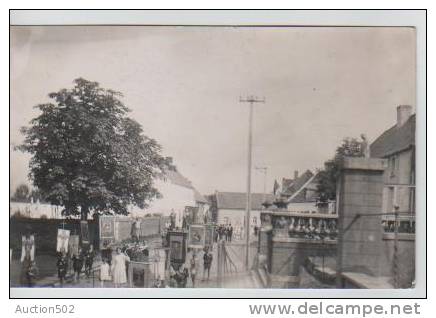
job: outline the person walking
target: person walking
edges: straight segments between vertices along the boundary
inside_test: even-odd
[[[29,266],[27,273],[28,287],[33,287],[37,278],[38,274],[38,268],[35,261],[32,261]]]
[[[205,279],[206,273],[207,271],[207,280],[209,280],[210,276],[210,270],[213,258],[212,254],[210,253],[208,249],[207,248],[203,256],[203,282]]]
[[[88,249],[85,255],[85,274],[87,278],[89,278],[92,270],[92,267],[95,255],[93,245],[91,244]]]
[[[189,271],[185,264],[182,264],[179,269],[178,272],[177,279],[178,287],[181,288],[186,288],[187,283],[189,275]]]
[[[100,276],[101,288],[105,287],[104,286],[104,282],[107,281],[111,281],[112,279],[110,273],[110,267],[107,259],[105,258],[102,259],[102,263],[100,266]]]
[[[224,225],[220,225],[219,230],[219,239],[220,241],[224,239],[224,231],[225,233]]]
[[[231,224],[229,224],[229,242],[233,241],[232,240],[233,232],[233,228]]]
[[[141,227],[141,223],[139,218],[136,218],[134,222],[132,223],[131,232],[131,237],[133,242],[139,243],[140,239]]]
[[[60,286],[63,287],[63,286],[67,272],[68,266],[68,259],[66,254],[65,249],[62,249],[58,256],[57,262],[56,264],[58,272],[58,277],[60,282]]]
[[[190,274],[192,283],[192,287],[195,288],[195,282],[197,271],[197,263],[195,250],[192,255],[192,257],[190,261]]]
[[[126,265],[127,264],[125,263],[130,261],[129,255],[128,257],[127,254],[121,252],[121,249],[118,247],[116,250],[116,254],[113,258],[112,261],[112,265],[113,271],[112,269],[113,281],[116,288],[120,287],[119,286],[127,283]]]
[[[112,264],[112,249],[108,241],[103,243],[103,248],[101,251],[101,255],[102,259],[106,259],[106,260],[110,267]]]
[[[73,255],[72,259],[73,263],[74,276],[74,280],[75,282],[79,282],[80,280],[80,276],[84,263],[84,256],[83,252],[81,248],[79,248],[78,253]]]

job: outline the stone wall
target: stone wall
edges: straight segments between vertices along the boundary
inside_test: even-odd
[[[382,271],[380,261],[380,250],[382,239],[381,215],[383,182],[382,184],[382,174],[383,170],[376,171],[364,170],[346,170],[341,179],[341,190],[339,208],[339,217],[340,255],[340,268],[345,272],[362,271],[372,275],[380,276]]]
[[[272,288],[298,288],[300,284],[300,270],[308,257],[316,256],[336,257],[336,241],[311,241],[304,239],[300,239],[290,238],[286,239],[282,238],[278,239],[272,239],[270,278]]]
[[[358,158],[345,158],[342,167],[337,189],[339,238],[338,243],[338,273],[358,273],[374,277],[378,277],[391,283],[395,274],[399,282],[398,287],[410,286],[414,276],[415,251],[414,244],[414,235],[405,239],[400,237],[397,243],[396,261],[394,257],[394,242],[393,237],[387,237],[382,227],[384,172],[386,165],[386,161],[382,159]],[[338,287],[347,286],[347,282],[342,281],[339,274]]]
[[[381,253],[382,275],[385,276],[391,277],[390,281],[393,285],[393,276],[396,271],[397,275],[398,288],[410,288],[415,278],[415,244],[414,235],[409,235],[400,233],[398,236],[396,262],[396,269],[394,266],[394,241],[393,237],[384,237],[382,244]]]

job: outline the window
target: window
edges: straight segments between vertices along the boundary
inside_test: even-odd
[[[393,212],[394,210],[394,204],[395,206],[394,199],[394,187],[388,187],[387,198],[387,202],[386,200],[387,206],[387,211],[385,212]]]
[[[390,177],[395,177],[395,173],[399,166],[399,159],[394,154],[389,160]]]
[[[409,191],[409,211],[414,213],[415,211],[415,188],[413,187],[411,187]]]

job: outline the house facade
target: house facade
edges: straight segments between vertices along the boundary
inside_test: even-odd
[[[287,202],[287,211],[295,213],[324,213],[335,214],[335,202],[333,201],[322,207],[318,206],[318,197],[317,190],[318,178],[317,180],[318,173],[307,170],[299,176],[298,170],[294,172],[294,178],[292,179],[283,178],[281,188],[278,195]]]
[[[381,134],[370,146],[370,155],[374,158],[382,158],[387,160],[387,168],[384,173],[383,212],[387,213],[396,211],[403,212],[409,212],[414,214],[415,210],[415,138],[416,116],[412,112],[412,107],[408,105],[401,105],[397,107],[397,120],[396,124]]]
[[[216,199],[216,220],[217,224],[225,224],[223,225],[231,224],[234,229],[234,236],[242,238],[244,237],[244,232],[246,216],[246,193],[240,192],[217,192],[214,195]],[[250,225],[250,233],[254,235],[255,227],[259,228],[261,223],[260,214],[265,208],[261,205],[266,201],[272,202],[275,198],[274,194],[252,193],[251,198]]]
[[[173,212],[176,216],[176,226],[181,227],[184,216],[195,211],[195,215],[196,223],[202,223],[204,219],[204,215],[208,213],[209,208],[209,204],[206,198],[192,185],[191,181],[186,178],[178,170],[168,170],[165,174],[165,178],[162,180],[156,180],[155,186],[161,194],[162,197],[151,202],[148,208],[142,209],[132,206],[129,210],[130,214],[135,217],[147,214],[160,214],[164,216],[168,216]]]
[[[365,217],[361,217],[351,226],[347,225],[346,230],[342,230],[341,239],[339,243],[338,271],[341,278],[339,287],[354,288],[410,288],[414,286],[415,276],[415,133],[416,120],[411,106],[403,105],[397,107],[397,123],[382,133],[370,146],[370,158],[346,158],[343,164],[339,190],[339,229],[343,228],[345,224],[349,224],[350,219],[360,214],[362,206],[365,210]]]

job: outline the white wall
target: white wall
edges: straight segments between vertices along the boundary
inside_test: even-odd
[[[48,204],[38,203],[32,203],[14,202],[10,201],[10,217],[18,211],[22,214],[28,217],[35,218],[40,218],[43,214],[48,218],[61,218],[62,207],[52,205]]]
[[[318,212],[318,209],[316,205],[316,202],[302,202],[298,203],[289,203],[287,209],[288,211],[298,213],[307,213]]]
[[[172,183],[159,180],[155,183],[157,188],[163,196],[163,198],[154,200],[147,209],[141,209],[135,206],[130,206],[128,209],[133,217],[139,217],[149,213],[159,213],[167,217],[173,211],[177,214],[176,225],[181,226],[182,219],[185,206],[198,206],[194,198],[194,191],[191,189],[173,184]],[[49,204],[33,203],[10,202],[10,213],[11,217],[18,209],[21,213],[34,218],[39,218],[43,215],[45,215],[49,218],[61,218],[61,213],[62,207],[58,207]],[[199,218],[208,210],[207,204],[200,213]]]
[[[194,193],[193,189],[176,185],[169,181],[157,180],[155,186],[163,196],[161,199],[156,199],[151,203],[147,209],[142,209],[133,206],[129,208],[129,212],[135,217],[138,216],[142,216],[148,213],[158,213],[168,217],[172,212],[176,212],[176,226],[181,226],[185,206],[198,206],[194,198]]]

